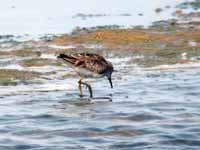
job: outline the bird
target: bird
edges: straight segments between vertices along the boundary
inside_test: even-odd
[[[112,79],[112,75],[114,68],[111,62],[107,61],[103,56],[93,53],[76,53],[74,54],[60,54],[56,57],[61,60],[65,63],[67,63],[70,67],[74,69],[76,73],[80,76],[80,79],[78,81],[78,88],[81,98],[83,95],[82,90],[82,86],[80,85],[84,85],[89,88],[88,89],[90,94],[90,98],[93,98],[93,94],[91,85],[87,82],[83,82],[82,80],[86,78],[100,78],[107,77],[108,80],[110,84],[110,87],[113,88]]]

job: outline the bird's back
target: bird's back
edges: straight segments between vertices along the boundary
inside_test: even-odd
[[[69,55],[63,54],[61,54],[57,57],[63,60],[72,66],[77,72],[81,73],[82,72],[86,72],[82,74],[86,74],[87,71],[91,72],[91,73],[104,76],[108,71],[111,71],[112,74],[113,68],[112,64],[107,61],[101,56],[97,54],[85,53],[80,53],[78,54],[73,54]]]

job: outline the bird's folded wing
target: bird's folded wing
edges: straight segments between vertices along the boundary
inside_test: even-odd
[[[87,60],[89,61],[85,61],[85,66],[84,67],[89,70],[96,73],[100,74],[104,73],[106,69],[106,65],[105,62],[103,62],[96,60]]]
[[[62,55],[62,59],[70,63],[76,67],[83,68],[99,74],[103,74],[106,70],[107,66],[107,62],[106,61],[103,57],[96,54],[79,53],[79,54],[66,55]]]

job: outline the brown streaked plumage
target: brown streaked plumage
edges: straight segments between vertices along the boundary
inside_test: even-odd
[[[68,55],[64,54],[60,54],[57,58],[62,60],[68,64],[79,74],[80,78],[80,79],[78,82],[78,87],[80,94],[81,97],[82,95],[82,89],[81,84],[86,85],[88,88],[90,93],[90,97],[93,97],[92,89],[89,83],[82,82],[83,79],[86,78],[100,78],[106,76],[108,79],[112,89],[113,87],[111,77],[113,71],[113,67],[111,63],[103,58],[103,57],[97,54],[85,53],[77,53],[79,54],[74,54]]]

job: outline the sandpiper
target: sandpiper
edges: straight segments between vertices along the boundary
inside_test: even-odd
[[[108,61],[104,59],[105,58],[97,54],[87,53],[79,53],[77,54],[72,54],[68,55],[64,54],[59,54],[59,56],[57,56],[57,58],[62,60],[65,62],[77,72],[80,77],[80,79],[78,82],[78,87],[80,94],[81,98],[83,96],[81,84],[87,86],[89,90],[90,96],[91,99],[93,96],[92,88],[91,88],[90,84],[86,82],[82,82],[83,79],[86,78],[96,78],[107,77],[107,78],[109,81],[111,88],[113,88],[111,76],[113,71],[113,65]]]

